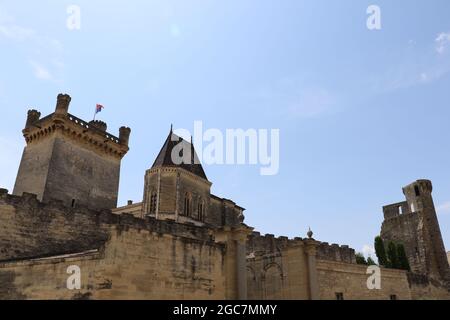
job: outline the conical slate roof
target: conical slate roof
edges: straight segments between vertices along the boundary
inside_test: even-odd
[[[180,167],[206,180],[208,180],[200,162],[196,152],[194,148],[193,144],[188,142],[182,138],[174,134],[171,130],[168,136],[157,157],[152,166],[152,168],[158,167],[171,166]],[[177,157],[176,150],[174,155],[175,159],[172,159],[172,150],[179,144],[183,144],[178,147],[178,150],[181,150],[179,156],[181,159],[183,155],[183,151],[187,151],[190,150],[191,154],[190,161],[182,162],[179,164],[174,163],[174,161]]]

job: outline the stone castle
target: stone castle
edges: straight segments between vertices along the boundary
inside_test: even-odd
[[[275,237],[269,234],[262,235],[244,223],[244,208],[230,200],[211,194],[211,184],[198,160],[193,144],[170,132],[152,166],[145,173],[143,199],[140,203],[128,202],[127,206],[117,207],[121,160],[129,150],[130,129],[122,126],[117,137],[107,132],[107,125],[100,121],[85,122],[68,112],[71,98],[61,93],[57,98],[55,112],[42,118],[38,111],[30,109],[23,133],[26,143],[13,192],[0,188],[0,299],[308,299],[450,299],[449,282],[449,266],[432,198],[432,186],[429,180],[419,180],[402,189],[407,201],[383,207],[384,219],[380,237],[404,244],[411,271],[380,268],[381,284],[379,288],[369,289],[367,267],[356,263],[355,251],[347,246],[327,243],[314,239],[311,231],[303,238]],[[192,161],[175,164],[171,156],[181,145]],[[69,288],[68,281],[74,266],[79,270],[80,283],[78,288]]]

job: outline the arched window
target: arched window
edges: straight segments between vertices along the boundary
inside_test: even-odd
[[[184,208],[183,215],[189,217],[191,214],[191,195],[188,193],[185,194],[184,204]]]
[[[150,205],[150,212],[151,214],[155,214],[156,213],[157,197],[157,193],[154,191],[153,190],[151,194]]]
[[[202,199],[200,198],[199,197],[198,204],[198,219],[199,221],[203,221],[204,219],[204,203]]]

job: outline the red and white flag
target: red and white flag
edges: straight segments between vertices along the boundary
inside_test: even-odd
[[[96,110],[95,114],[99,113],[100,112],[101,112],[104,107],[104,106],[100,104],[96,104]]]

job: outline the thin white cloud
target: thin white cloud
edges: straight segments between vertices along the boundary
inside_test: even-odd
[[[35,36],[36,34],[35,30],[18,26],[16,25],[0,25],[0,36],[1,36],[17,41],[23,41],[31,38]]]
[[[4,38],[13,42],[25,42],[27,45],[27,56],[32,52],[32,57],[25,58],[29,63],[31,65],[34,76],[40,80],[56,80],[55,74],[61,74],[64,68],[64,64],[62,59],[63,47],[62,43],[58,40],[41,34],[36,30],[17,24],[12,16],[8,15],[5,10],[0,10],[0,38]]]
[[[47,68],[40,64],[34,61],[29,61],[29,62],[33,69],[33,72],[36,78],[42,80],[53,80],[53,78],[50,72]]]
[[[0,20],[0,37],[4,37],[13,41],[30,41],[33,45],[37,47],[38,51],[46,50],[50,50],[54,53],[58,54],[62,52],[63,47],[60,41],[46,36],[39,35],[37,31],[33,29],[25,27],[15,24],[3,24]]]
[[[386,70],[384,74],[378,76],[373,79],[373,87],[376,91],[387,92],[414,87],[421,85],[426,85],[437,81],[450,73],[450,59],[444,54],[450,47],[450,33],[441,33],[434,39],[435,51],[426,50],[420,51],[414,48],[407,51],[407,54],[401,56],[397,63],[390,68]]]
[[[444,203],[438,206],[437,206],[436,210],[438,214],[445,214],[450,213],[450,201],[448,201]]]
[[[443,32],[439,34],[435,40],[436,45],[436,49],[437,53],[442,54],[446,51],[447,47],[450,46],[450,32],[447,33]]]

